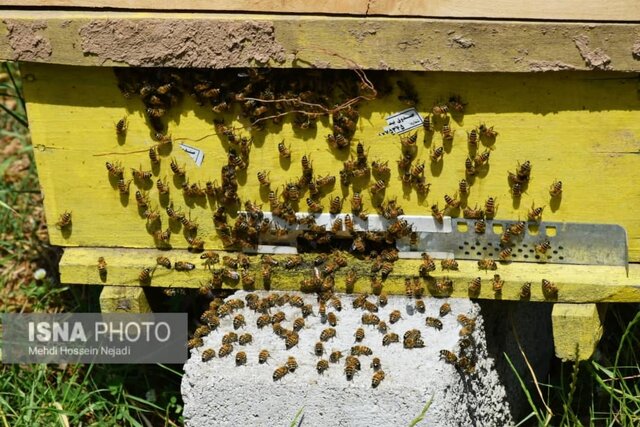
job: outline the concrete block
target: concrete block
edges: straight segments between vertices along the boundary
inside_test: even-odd
[[[306,318],[306,327],[299,332],[299,345],[285,351],[285,342],[274,335],[270,327],[256,329],[257,314],[247,308],[237,311],[245,316],[248,325],[236,333],[252,333],[253,342],[245,347],[235,343],[233,354],[224,358],[217,357],[207,362],[201,360],[202,351],[210,347],[219,352],[222,336],[232,330],[232,316],[222,319],[220,327],[204,338],[204,346],[193,350],[186,365],[182,385],[186,424],[190,426],[288,426],[302,407],[305,421],[300,425],[355,426],[407,426],[421,411],[428,400],[432,402],[421,425],[456,426],[501,426],[514,424],[506,392],[497,371],[495,359],[488,352],[483,318],[478,316],[481,307],[469,300],[425,298],[425,314],[413,310],[415,301],[399,296],[389,298],[389,303],[376,314],[389,325],[389,330],[399,335],[400,343],[382,346],[383,335],[373,326],[363,326],[361,320],[364,310],[351,308],[354,296],[341,296],[343,308],[338,314],[337,336],[325,343],[325,360],[334,349],[348,355],[354,343],[354,331],[362,326],[367,334],[361,344],[372,348],[373,356],[360,356],[362,369],[348,382],[344,373],[344,358],[321,375],[316,370],[317,358],[313,352],[322,330],[328,327],[318,315],[315,295],[302,295],[306,302],[313,304],[316,315]],[[458,354],[461,326],[455,318],[460,314],[476,318],[476,327],[472,335],[476,371],[470,374],[440,359],[440,351],[444,349]],[[404,332],[412,328],[420,329],[425,348],[405,349],[402,342]],[[273,381],[274,370],[285,363],[289,356],[295,356],[299,367],[278,381]],[[377,388],[372,388],[372,357],[380,357],[385,378]],[[272,313],[281,309],[287,316],[284,326],[291,330],[293,319],[300,316],[300,309],[286,305],[272,309]],[[425,316],[438,317],[442,322],[442,331],[426,326]],[[247,352],[248,365],[236,367],[235,354],[239,351]],[[265,348],[272,354],[266,365],[258,364],[258,352]],[[399,310],[403,317],[394,325],[389,324],[389,312]],[[451,305],[451,313],[439,318],[439,308],[445,301]],[[244,299],[245,292],[238,292],[232,297]]]

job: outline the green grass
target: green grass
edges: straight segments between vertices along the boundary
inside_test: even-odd
[[[17,426],[77,426],[81,425],[110,426],[116,425],[137,426],[169,426],[182,425],[182,403],[180,391],[181,368],[157,365],[0,365],[0,427]],[[65,311],[98,312],[98,287],[60,286],[57,267],[61,251],[49,245],[40,192],[29,135],[21,82],[16,64],[0,62],[0,312],[58,312]],[[40,268],[46,270],[46,278],[39,280],[34,277],[34,272]]]

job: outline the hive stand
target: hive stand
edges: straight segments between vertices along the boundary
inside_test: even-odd
[[[464,172],[467,132],[482,121],[495,126],[499,133],[490,161],[491,172],[477,179],[468,202],[482,205],[488,196],[498,198],[500,219],[524,219],[531,204],[546,205],[544,221],[619,224],[627,230],[629,267],[512,262],[498,266],[505,285],[499,296],[488,285],[495,272],[479,271],[475,261],[460,260],[460,270],[446,273],[455,282],[451,297],[468,298],[467,282],[480,275],[483,285],[477,298],[519,300],[522,283],[533,282],[530,302],[554,303],[552,318],[557,356],[564,359],[589,359],[601,335],[605,302],[640,302],[640,219],[633,209],[620,208],[640,204],[634,185],[640,178],[637,153],[640,129],[637,73],[640,69],[640,34],[637,29],[640,11],[631,0],[544,3],[534,8],[478,1],[412,2],[371,1],[321,2],[292,1],[285,12],[277,2],[222,1],[213,12],[209,2],[190,0],[178,7],[194,13],[172,12],[173,3],[137,2],[138,12],[126,1],[7,0],[0,28],[0,58],[20,61],[35,154],[49,224],[54,224],[65,210],[74,213],[72,230],[49,229],[52,243],[66,248],[60,267],[62,282],[104,285],[100,303],[104,312],[144,312],[151,311],[138,277],[142,266],[154,265],[157,256],[192,262],[198,267],[190,273],[156,269],[148,286],[197,288],[211,277],[197,254],[186,251],[187,243],[176,236],[170,252],[157,250],[138,213],[118,198],[104,168],[105,161],[121,159],[127,168],[144,164],[151,141],[139,99],[123,99],[111,67],[191,67],[210,68],[251,67],[345,69],[379,70],[393,81],[409,81],[421,96],[417,108],[422,116],[437,102],[458,92],[468,104],[463,120],[452,122],[454,145],[445,155],[442,167],[426,167],[431,191],[426,201],[404,192],[400,181],[390,181],[386,197],[397,197],[408,215],[429,215],[429,207],[454,191]],[[270,169],[279,185],[300,174],[300,156],[309,152],[319,173],[337,173],[341,162],[327,148],[328,123],[319,123],[317,133],[298,134],[288,124],[259,138],[251,153],[262,160],[250,163],[240,198],[267,203],[254,178],[259,169]],[[212,135],[211,114],[187,98],[168,118],[169,131],[177,140],[153,179],[167,175],[170,156],[185,164],[193,181],[204,182],[220,172],[215,159],[227,155],[219,135]],[[391,95],[362,104],[355,140],[365,142],[370,158],[386,159],[394,166],[400,152],[397,136],[379,136],[388,115],[406,108],[396,87]],[[527,158],[533,165],[533,181],[519,203],[512,199],[505,175]],[[421,260],[401,259],[385,283],[386,293],[404,293],[404,277],[416,275]],[[193,206],[192,216],[200,222],[207,249],[225,251],[210,221],[210,207]],[[296,290],[309,270],[274,271],[272,290]],[[289,169],[283,171],[274,152],[282,139],[292,142],[294,158]],[[203,167],[197,168],[177,145],[178,139],[205,152]],[[418,157],[428,160],[430,146],[441,143],[437,131],[430,140],[421,132]],[[557,178],[566,184],[562,201],[549,201],[548,187]],[[129,124],[125,143],[116,140],[114,124],[125,115]],[[553,280],[559,291],[556,297],[544,296],[540,284],[542,279]],[[102,255],[108,262],[106,278],[99,276],[95,262]],[[262,288],[258,262],[252,263],[257,288]],[[354,258],[350,262],[365,276],[368,266]],[[369,281],[359,280],[352,292],[367,291]],[[338,291],[344,291],[344,272],[337,273]],[[228,114],[228,123],[248,125]],[[328,197],[342,194],[337,186]],[[365,204],[374,212],[367,194]]]

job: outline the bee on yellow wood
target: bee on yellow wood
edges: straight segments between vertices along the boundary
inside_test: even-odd
[[[162,266],[168,269],[171,269],[171,262],[168,257],[160,256],[156,259],[157,264]]]
[[[257,177],[259,182],[261,186],[265,187],[269,187],[270,185],[269,174],[271,174],[267,171],[258,171],[257,173]]]
[[[498,134],[498,132],[494,130],[494,126],[488,127],[484,123],[480,123],[479,128],[480,134],[490,139],[494,139]]]
[[[205,243],[202,239],[195,237],[187,237],[187,242],[189,243],[190,249],[195,250],[203,250],[204,244]]]
[[[287,269],[292,269],[302,264],[302,257],[299,255],[295,255],[289,257],[285,259],[284,267]]]
[[[453,140],[455,131],[451,129],[449,125],[447,124],[443,124],[441,132],[442,134],[443,141],[449,141]]]
[[[128,121],[126,117],[119,119],[115,126],[117,136],[122,136],[126,135],[126,133],[128,126]]]
[[[371,165],[373,173],[379,175],[384,175],[390,173],[390,169],[388,165],[388,161],[386,161],[374,160]]]
[[[433,163],[437,162],[441,160],[443,156],[444,152],[444,147],[441,146],[436,148],[432,147],[430,153],[430,158]]]
[[[383,370],[379,370],[373,374],[372,379],[372,388],[377,388],[380,384],[385,378],[385,374]]]
[[[327,136],[327,140],[330,146],[337,149],[341,149],[349,147],[350,143],[342,134],[338,134],[334,135],[330,134]]]
[[[342,208],[343,200],[339,196],[335,196],[331,201],[329,210],[331,214],[335,215],[340,213]]]
[[[557,286],[553,283],[546,279],[542,279],[542,287],[543,295],[547,298],[557,298],[558,293],[558,289]]]
[[[434,132],[434,128],[433,121],[430,115],[427,114],[423,119],[423,127],[426,133],[427,132]]]
[[[481,277],[477,277],[473,279],[468,283],[468,290],[469,294],[473,295],[477,295],[480,293],[481,285]]]
[[[98,262],[97,267],[100,277],[103,278],[106,276],[107,270],[107,264],[104,258],[102,256],[98,258]]]
[[[169,194],[170,190],[170,188],[166,181],[166,177],[165,180],[158,179],[156,182],[156,186],[158,190],[158,191],[161,195],[168,194]]]
[[[441,260],[441,266],[442,270],[458,270],[458,264],[456,260],[454,259],[445,259]]]
[[[457,199],[457,194],[456,194],[452,197],[446,194],[445,193],[444,198],[447,207],[452,209],[456,209],[460,207],[460,200]]]
[[[176,159],[172,158],[170,165],[170,167],[173,173],[178,176],[183,177],[186,175],[186,170],[185,172],[184,166],[182,167],[179,166]]]
[[[149,180],[153,177],[151,171],[145,171],[141,169],[135,169],[131,168],[131,171],[133,176],[135,180],[140,181]]]
[[[478,261],[478,268],[485,271],[490,270],[495,270],[497,269],[497,265],[495,261],[495,260],[489,258],[485,258],[483,259]]]
[[[155,239],[160,242],[167,243],[169,242],[171,234],[171,231],[168,227],[165,231],[159,230],[157,230],[154,234]]]
[[[500,275],[496,274],[495,274],[493,279],[492,280],[492,288],[495,293],[497,293],[501,292],[504,285],[504,280],[501,279]]]
[[[409,154],[403,154],[403,156],[397,162],[398,169],[402,171],[406,171],[410,168],[412,160],[412,156]]]
[[[319,374],[323,374],[329,367],[329,363],[326,359],[322,359],[317,362],[316,369],[318,373]]]
[[[435,204],[431,206],[431,211],[432,215],[437,222],[442,223],[443,223],[444,217],[444,211],[439,210],[438,206],[439,205]]]
[[[291,155],[290,146],[288,147],[285,146],[284,140],[278,144],[278,150],[280,158],[285,159],[290,159]]]
[[[120,163],[118,162],[113,163],[109,162],[106,162],[106,167],[108,171],[110,176],[121,178],[123,177],[124,170]]]
[[[535,206],[533,202],[531,208],[529,211],[527,216],[529,221],[534,221],[538,222],[541,221],[543,211],[545,206],[539,207],[535,207]]]
[[[65,211],[60,215],[59,219],[55,224],[58,229],[63,229],[71,225],[72,221],[72,212],[70,211]]]
[[[468,144],[473,147],[478,147],[479,135],[477,128],[473,128],[470,132],[467,133],[468,137]]]
[[[473,176],[476,174],[476,169],[474,165],[473,161],[469,156],[465,161],[465,171],[466,175]]]
[[[371,185],[370,190],[372,194],[376,194],[386,189],[386,183],[382,180],[378,180],[373,184]]]
[[[289,370],[288,366],[281,366],[274,370],[273,377],[272,375],[273,381],[277,381],[282,379],[289,371]]]
[[[136,202],[139,208],[146,208],[148,205],[148,200],[147,196],[138,190],[137,190],[135,194]]]
[[[486,230],[486,223],[484,219],[480,219],[474,222],[474,229],[475,233],[480,234],[484,234]]]
[[[160,161],[158,156],[157,149],[154,147],[150,147],[148,152],[151,163],[155,165],[159,164]]]
[[[216,354],[215,355],[215,350],[211,348],[207,348],[209,349],[206,349],[202,352],[201,357],[202,362],[206,362],[214,358],[215,358]]]
[[[483,152],[477,155],[474,159],[474,165],[477,169],[483,166],[489,161],[490,155],[490,149],[489,151],[488,149]]]
[[[466,179],[465,180],[464,178],[460,180],[458,188],[460,195],[468,195],[469,193],[469,189],[470,187]]]
[[[446,363],[451,364],[456,364],[458,360],[457,356],[452,352],[448,350],[441,350],[440,353],[440,359],[445,361]]]
[[[531,170],[531,164],[529,160],[527,160],[522,165],[518,164],[516,171],[516,175],[518,182],[523,183],[528,182],[530,178]]]
[[[181,261],[176,261],[174,264],[174,269],[177,271],[190,271],[196,268],[197,267],[193,264],[189,262]]]
[[[130,180],[126,181],[126,183],[124,179],[119,179],[118,181],[118,185],[119,193],[125,195],[125,194],[129,194],[129,191],[130,185],[132,181]]]
[[[212,251],[208,251],[201,254],[200,259],[206,260],[205,261],[205,268],[209,268],[213,265],[218,263],[220,258],[218,253]]]
[[[486,218],[491,219],[495,216],[497,210],[496,199],[492,197],[489,197],[485,203],[485,209],[484,211]]]
[[[440,308],[439,311],[440,317],[442,317],[450,313],[451,311],[451,307],[449,303],[443,303]]]
[[[139,282],[142,283],[147,283],[150,281],[151,275],[151,269],[147,267],[143,268],[138,277]]]
[[[520,292],[520,298],[526,300],[530,299],[531,295],[531,287],[532,283],[530,282],[525,282],[522,286]]]
[[[553,183],[549,189],[549,195],[552,197],[560,197],[562,194],[562,181],[554,180]]]
[[[426,326],[434,328],[438,330],[441,330],[443,326],[442,322],[438,319],[433,317],[426,317],[425,322]]]
[[[449,109],[447,105],[443,104],[441,105],[437,105],[433,107],[432,111],[434,115],[442,117],[442,116],[446,116],[446,115],[449,111]]]
[[[518,198],[519,197],[522,195],[522,184],[515,182],[511,188],[511,193],[514,198]]]

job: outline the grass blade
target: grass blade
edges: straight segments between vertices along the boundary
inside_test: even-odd
[[[303,413],[304,407],[301,407],[297,412],[295,415],[295,416],[290,425],[290,427],[298,427],[302,422],[302,418],[303,420],[304,416],[301,417],[302,413]]]
[[[425,416],[433,401],[433,395],[427,402],[423,408],[420,414],[414,419],[413,419],[409,425],[409,427],[413,427],[417,425],[419,423],[424,420]]]

